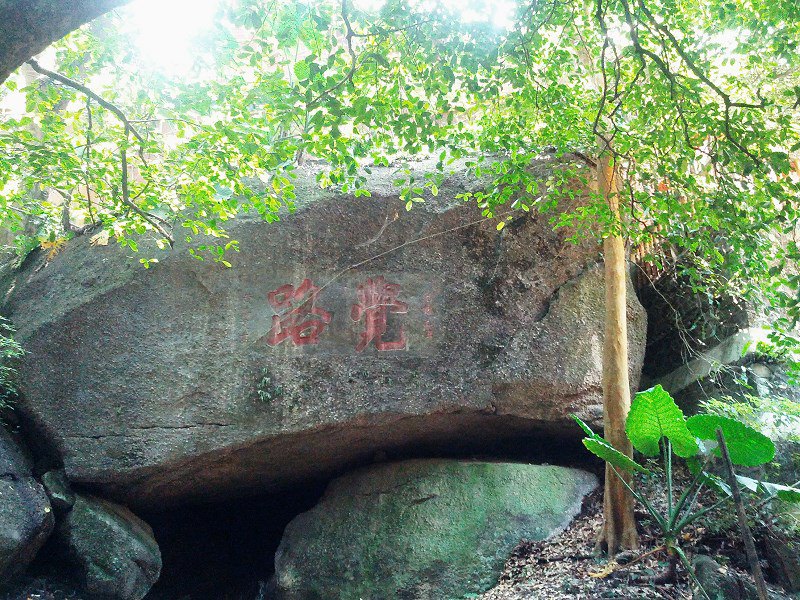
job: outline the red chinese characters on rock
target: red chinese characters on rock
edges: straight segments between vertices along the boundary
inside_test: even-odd
[[[279,287],[268,294],[268,300],[270,304],[279,314],[272,316],[272,327],[268,334],[267,343],[271,346],[275,346],[288,339],[295,345],[317,344],[321,333],[331,321],[332,315],[326,310],[316,307],[316,300],[320,289],[307,277],[297,288],[288,284]]]
[[[427,293],[424,297],[424,302],[422,312],[427,316],[424,326],[425,335],[428,339],[432,339],[434,336],[434,332],[432,323],[430,318],[433,314],[432,299],[432,295]]]
[[[361,353],[372,341],[378,351],[405,350],[407,343],[404,329],[401,325],[395,340],[384,340],[388,326],[389,313],[404,314],[408,313],[408,305],[398,299],[400,291],[400,284],[387,283],[383,275],[375,278],[368,278],[365,282],[358,285],[357,292],[358,302],[351,307],[351,319],[356,322],[364,321],[364,329],[361,333],[359,341],[355,350]]]

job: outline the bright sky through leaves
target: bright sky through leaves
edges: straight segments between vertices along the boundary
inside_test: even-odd
[[[131,30],[132,37],[143,60],[150,66],[169,75],[178,75],[188,72],[192,65],[197,51],[195,43],[197,37],[214,27],[219,0],[137,0],[121,10],[125,15],[123,22],[127,23]]]
[[[131,36],[144,63],[142,66],[152,68],[169,76],[180,76],[189,72],[198,52],[196,38],[214,27],[220,0],[136,0],[119,11],[130,30]],[[442,3],[450,9],[461,13],[461,18],[464,23],[490,22],[496,29],[505,30],[513,26],[517,3],[513,0],[498,0],[489,7],[483,3],[477,8],[458,0],[447,0]],[[353,0],[353,7],[366,13],[377,14],[385,4],[385,0]],[[422,0],[418,3],[424,6],[427,0]]]

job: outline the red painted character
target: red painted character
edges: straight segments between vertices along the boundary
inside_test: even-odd
[[[403,314],[408,313],[408,305],[397,298],[400,292],[400,285],[386,282],[382,275],[374,279],[369,278],[357,288],[358,303],[353,305],[351,311],[351,319],[357,322],[364,318],[365,328],[356,347],[357,352],[362,352],[373,340],[378,351],[402,350],[406,348],[406,339],[403,327],[399,329],[398,339],[391,341],[382,339],[387,330],[389,312]]]
[[[271,305],[279,314],[272,316],[272,327],[267,338],[267,342],[270,346],[274,346],[290,338],[295,345],[318,344],[319,336],[332,319],[331,313],[315,306],[316,301],[320,288],[314,285],[311,280],[306,278],[297,288],[288,284],[279,287],[268,294],[268,300]]]

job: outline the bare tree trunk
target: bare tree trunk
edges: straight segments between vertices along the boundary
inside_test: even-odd
[[[625,248],[624,238],[617,234],[610,234],[604,241],[604,253],[606,300],[605,332],[603,358],[604,436],[615,448],[628,456],[632,456],[632,446],[625,433],[625,423],[630,407],[631,397],[628,366],[628,345],[626,312],[627,300],[626,284],[627,280]],[[639,544],[634,513],[633,499],[609,464],[606,464],[604,499],[604,523],[597,541],[598,548],[606,551],[612,557],[621,549],[636,549]],[[611,155],[603,143],[597,166],[598,190],[603,196],[615,217],[619,219],[618,187],[618,168],[610,166]],[[629,474],[624,474],[629,484],[631,480]]]

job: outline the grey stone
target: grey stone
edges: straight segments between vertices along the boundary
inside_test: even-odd
[[[30,461],[12,435],[0,425],[0,583],[9,581],[25,569],[52,532],[54,520],[50,505],[43,489],[32,477]]]
[[[751,364],[750,368],[754,375],[760,378],[765,379],[770,379],[773,375],[773,369],[769,365],[761,363],[756,363],[752,365]]]
[[[88,593],[97,598],[121,600],[141,600],[159,577],[162,565],[160,551],[149,526],[125,507],[102,499],[88,496],[76,495],[73,507],[62,519],[57,528],[57,539],[61,548],[75,568],[76,575]]]
[[[317,507],[296,517],[287,527],[275,560],[278,597],[282,600],[320,600],[324,598],[436,600],[484,592],[496,582],[507,557],[521,539],[541,540],[564,528],[579,511],[583,497],[598,485],[595,476],[580,470],[554,466],[437,460],[415,460],[398,463],[375,465],[333,481]]]
[[[696,577],[711,600],[759,600],[756,588],[751,579],[721,565],[709,556],[699,555],[692,562]],[[788,600],[787,596],[775,590],[769,590],[769,599],[774,600]],[[696,588],[692,597],[696,600],[705,600],[705,598]]]
[[[42,476],[41,480],[53,508],[60,513],[64,513],[70,510],[74,504],[75,500],[75,495],[63,471],[57,470],[47,472]]]
[[[702,587],[712,600],[759,600],[754,586],[751,582],[746,581],[735,572],[722,566],[709,556],[699,555],[693,561],[693,565],[697,579]],[[705,600],[704,596],[696,589],[693,597],[697,600]]]
[[[392,186],[392,169],[376,169],[369,183],[374,197],[354,199],[314,188],[314,171],[308,168],[297,179],[298,210],[271,225],[253,218],[238,219],[227,228],[241,248],[230,269],[191,257],[183,241],[168,252],[141,243],[137,257],[114,245],[94,247],[86,235],[74,239],[43,268],[44,256],[33,256],[21,271],[6,274],[4,313],[14,321],[27,353],[20,367],[23,400],[18,405],[39,438],[58,451],[68,479],[135,507],[158,507],[193,500],[208,501],[256,491],[276,491],[307,480],[329,478],[384,451],[391,456],[445,447],[454,452],[472,453],[525,438],[553,444],[582,435],[568,415],[573,412],[596,425],[602,420],[601,363],[605,298],[596,242],[569,243],[569,230],[553,231],[547,215],[521,213],[500,232],[473,206],[455,198],[458,193],[481,185],[458,172],[443,182],[438,199],[407,212]],[[269,294],[288,284],[298,289],[306,278],[320,288],[314,306],[317,323],[330,319],[315,344],[296,345],[279,330],[286,296]],[[398,286],[396,310],[386,311],[386,333],[365,338],[367,318],[358,305],[358,287],[381,277]],[[646,316],[629,289],[630,372],[635,390],[643,357]],[[158,257],[159,263],[147,271],[138,264],[138,256]],[[553,164],[534,165],[544,181]]]

